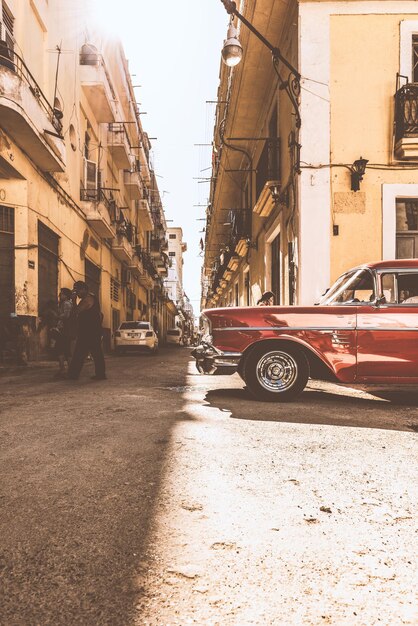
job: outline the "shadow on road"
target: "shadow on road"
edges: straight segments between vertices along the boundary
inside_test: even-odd
[[[53,368],[35,368],[21,376],[4,377],[0,383],[0,455],[1,491],[0,530],[1,542],[0,565],[0,588],[1,624],[96,625],[128,626],[140,617],[141,579],[152,566],[150,543],[156,516],[156,507],[173,430],[179,421],[193,418],[185,412],[183,394],[160,387],[168,380],[180,387],[186,384],[188,352],[161,351],[158,356],[139,355],[107,361],[109,380],[91,382],[92,365],[86,365],[78,382],[52,382]]]
[[[254,399],[245,388],[214,389],[206,393],[205,400],[209,405],[231,413],[231,418],[236,419],[322,425],[399,430],[418,430],[418,392],[376,392],[373,399],[355,394],[341,393],[340,387],[336,393],[319,389],[306,389],[298,399],[292,402],[280,403],[261,402]]]

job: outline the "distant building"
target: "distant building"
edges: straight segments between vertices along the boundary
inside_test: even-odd
[[[158,327],[162,342],[167,328],[174,323],[176,308],[163,286],[169,263],[166,253],[165,219],[157,184],[150,159],[151,144],[141,122],[127,62],[121,45],[107,40],[85,21],[84,4],[76,0],[9,2],[0,3],[0,291],[0,323],[6,325],[11,313],[16,313],[24,326],[32,358],[46,345],[45,333],[36,333],[39,317],[50,301],[56,301],[60,287],[72,287],[74,280],[85,280],[101,301],[106,347],[112,348],[112,334],[123,319],[148,319]]]
[[[164,282],[171,299],[177,304],[178,314],[176,321],[177,325],[181,326],[188,336],[192,336],[193,322],[193,308],[183,288],[183,272],[184,260],[183,256],[187,249],[187,243],[183,241],[183,232],[181,227],[171,227],[167,229],[168,243],[168,254],[170,262],[170,266],[168,270],[168,275]]]

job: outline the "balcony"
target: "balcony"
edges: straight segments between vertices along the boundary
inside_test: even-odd
[[[0,52],[0,126],[43,172],[64,172],[66,155],[64,140],[61,135],[62,125],[59,118],[60,114],[51,106],[24,62],[19,55],[9,48],[2,48]]]
[[[149,205],[148,200],[144,198],[136,201],[136,208],[138,213],[140,226],[142,227],[143,231],[149,231],[153,230],[154,226],[151,211]]]
[[[108,151],[112,158],[114,163],[118,169],[125,170],[130,168],[131,164],[130,154],[131,150],[129,138],[124,125],[120,123],[108,124],[107,143]]]
[[[139,151],[140,169],[141,175],[145,182],[150,183],[151,181],[151,175],[150,170],[148,153],[141,144]]]
[[[140,284],[145,287],[150,288],[154,285],[154,281],[158,275],[157,269],[149,253],[145,252],[141,252],[141,257],[143,265],[144,272],[139,279]]]
[[[128,263],[128,267],[129,269],[132,273],[134,275],[139,279],[144,273],[144,268],[141,257],[135,252],[132,258]]]
[[[139,200],[142,194],[141,192],[142,190],[139,172],[135,171],[131,171],[125,170],[124,173],[124,184],[128,191],[130,199]]]
[[[413,83],[408,83],[396,91],[395,100],[395,158],[405,160],[418,160],[418,84]]]
[[[157,260],[156,264],[157,270],[160,276],[166,277],[168,274],[168,270],[170,266],[170,260],[168,256],[163,252]]]
[[[232,271],[230,272],[235,272],[239,266],[240,258],[238,255],[233,255],[230,259],[228,263],[228,268]]]
[[[112,242],[112,252],[116,258],[120,261],[128,264],[129,265],[132,261],[133,255],[133,251],[132,246],[125,234],[118,233],[115,238]]]
[[[115,121],[114,107],[113,102],[116,101],[116,95],[111,84],[110,78],[103,59],[94,46],[87,44],[83,44],[80,54],[80,79],[82,90],[87,100],[97,122],[102,123],[111,123]]]
[[[81,205],[85,214],[88,223],[98,236],[104,239],[113,239],[116,235],[116,230],[112,223],[116,221],[116,209],[115,202],[108,197],[105,190],[101,189],[80,189],[80,195]]]

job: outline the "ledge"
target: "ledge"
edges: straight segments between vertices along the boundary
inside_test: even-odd
[[[253,212],[257,214],[261,217],[268,217],[272,211],[276,204],[276,202],[273,196],[273,189],[276,188],[276,193],[280,190],[280,182],[276,180],[272,181],[267,181],[264,186],[254,207]]]
[[[402,160],[418,160],[418,137],[406,137],[399,139],[395,146],[395,158]]]

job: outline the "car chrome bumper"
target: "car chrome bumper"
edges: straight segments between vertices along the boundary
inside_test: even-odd
[[[238,352],[224,352],[209,344],[200,345],[192,351],[192,355],[196,360],[196,366],[199,372],[203,374],[232,374],[237,371],[242,354]]]

